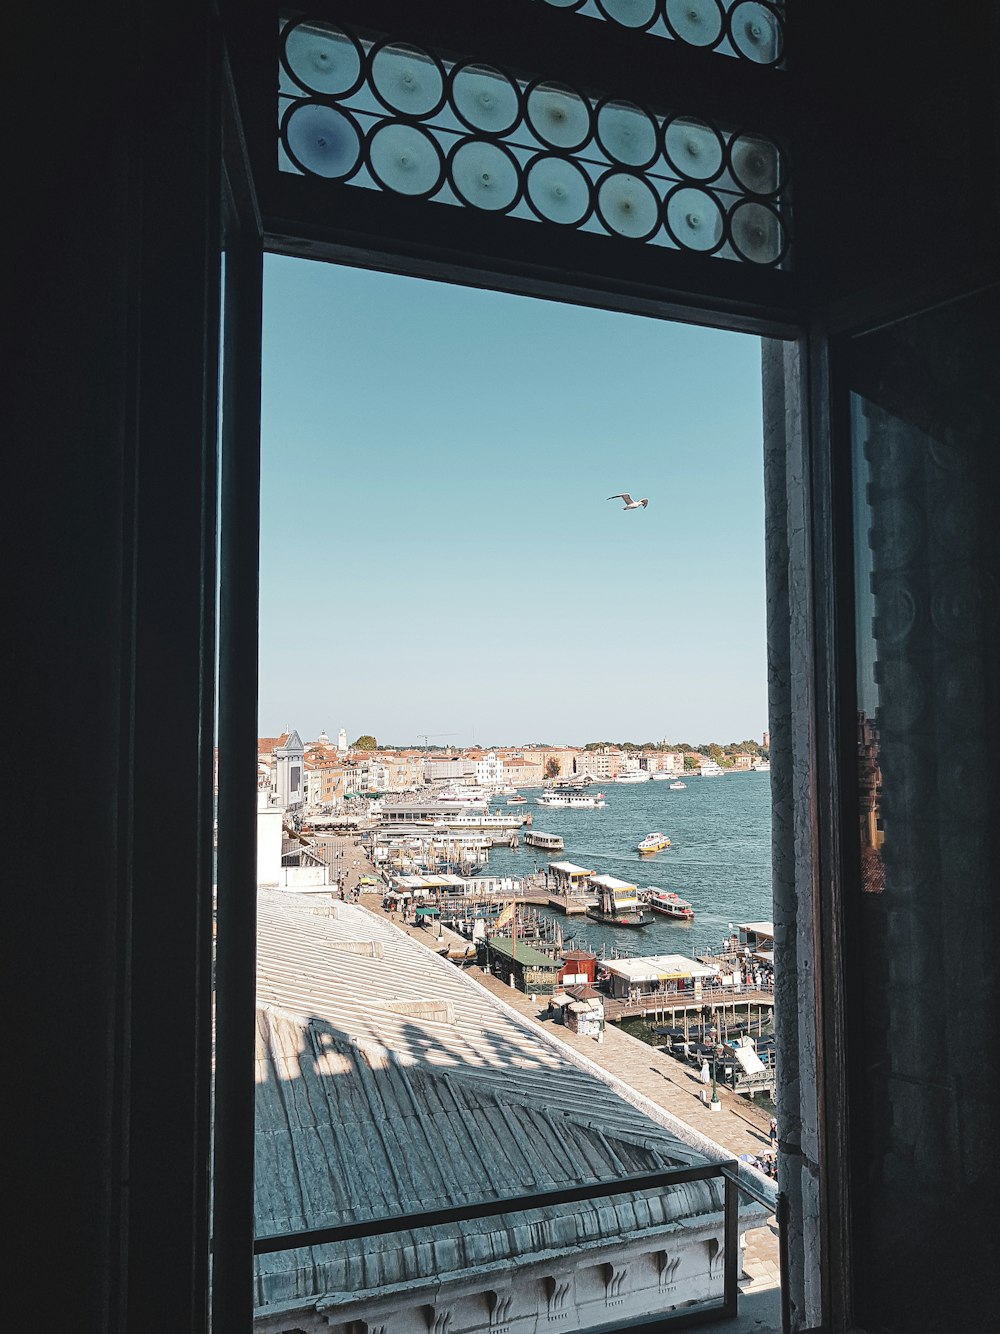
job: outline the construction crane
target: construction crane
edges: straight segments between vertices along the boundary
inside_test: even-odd
[[[455,732],[443,732],[445,733],[425,734],[418,734],[418,739],[422,739],[424,741],[425,749],[428,749],[430,737],[451,736],[457,735]]]

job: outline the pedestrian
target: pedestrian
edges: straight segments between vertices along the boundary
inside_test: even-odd
[[[770,1120],[769,1129],[769,1139],[772,1150],[775,1149],[777,1141],[777,1124],[776,1120],[773,1116]]]

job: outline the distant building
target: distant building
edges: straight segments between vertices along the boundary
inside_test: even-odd
[[[770,732],[766,729],[762,735],[762,749],[769,752],[770,748]]]
[[[739,770],[750,770],[753,765],[753,756],[745,752],[736,752],[729,756],[732,762],[733,768]]]
[[[342,755],[347,755],[349,747],[347,731],[343,727],[339,729],[337,747],[338,753]]]
[[[511,758],[503,761],[502,772],[504,784],[517,788],[528,787],[538,787],[542,785],[544,777],[543,764],[524,758]]]
[[[305,799],[304,766],[304,747],[298,733],[294,729],[285,735],[284,743],[275,748],[276,771],[275,776],[275,788],[278,804],[287,809],[294,808],[303,804]]]

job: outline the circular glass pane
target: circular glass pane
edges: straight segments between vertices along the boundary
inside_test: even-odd
[[[777,191],[782,181],[782,160],[780,151],[774,143],[760,136],[744,134],[738,136],[731,142],[729,151],[730,165],[734,179],[743,187],[755,194],[770,195]]]
[[[319,103],[302,103],[292,109],[285,121],[284,130],[286,146],[295,163],[308,173],[331,179],[344,178],[357,167],[361,152],[360,134],[351,119],[336,109]]]
[[[724,149],[721,137],[711,125],[693,118],[677,117],[668,124],[664,133],[664,146],[666,155],[671,165],[681,176],[700,181],[712,180],[721,171],[724,158]]]
[[[530,91],[527,98],[527,115],[532,130],[546,145],[566,150],[579,149],[590,137],[592,132],[590,106],[582,96],[567,86],[551,83],[538,83]]]
[[[636,167],[647,167],[656,157],[658,149],[656,124],[640,107],[621,101],[610,101],[602,104],[597,113],[597,136],[602,148],[611,159],[624,165]]]
[[[382,185],[396,192],[407,195],[425,195],[434,191],[440,183],[443,172],[441,153],[435,141],[424,131],[416,127],[398,123],[389,123],[376,130],[369,141],[369,161],[373,174]]]
[[[527,170],[527,193],[529,203],[539,216],[546,220],[567,225],[577,225],[589,214],[591,207],[590,182],[586,175],[575,163],[564,157],[544,155],[535,159]]]
[[[458,116],[472,128],[496,134],[504,134],[514,127],[520,113],[520,101],[518,91],[511,81],[499,71],[484,65],[466,65],[456,70],[453,75],[451,89],[451,101]]]
[[[742,0],[731,11],[729,17],[730,34],[733,44],[741,55],[755,63],[771,64],[780,59],[782,46],[782,29],[778,15],[766,5],[754,0]]]
[[[730,230],[733,246],[742,258],[758,264],[772,264],[778,261],[784,253],[785,245],[784,228],[776,212],[766,204],[754,201],[744,201],[737,204],[730,213]]]
[[[655,0],[596,0],[598,9],[610,19],[626,27],[638,29],[648,27],[656,17],[657,4]]]
[[[493,211],[504,210],[512,205],[519,193],[519,175],[516,163],[511,154],[501,147],[481,140],[467,140],[459,146],[451,156],[450,169],[452,182],[458,194],[468,203],[479,208]]]
[[[624,172],[611,172],[602,181],[598,189],[598,208],[602,221],[609,230],[622,236],[637,239],[646,239],[654,233],[659,223],[659,200],[650,186],[640,177]]]
[[[422,118],[437,109],[443,99],[444,81],[442,72],[436,61],[427,53],[416,47],[400,44],[392,44],[379,47],[372,59],[371,79],[374,90],[385,105],[402,114]]]
[[[723,29],[723,14],[717,0],[666,0],[665,14],[668,25],[678,39],[691,45],[703,47],[714,45],[721,37]]]
[[[298,23],[286,31],[284,50],[287,66],[297,81],[309,90],[328,96],[339,96],[351,91],[358,83],[361,73],[361,53],[352,39],[342,29],[320,21]]]
[[[696,187],[682,186],[673,191],[666,201],[666,219],[669,232],[679,245],[686,249],[704,252],[714,251],[721,244],[724,233],[724,219],[721,207],[712,194]]]

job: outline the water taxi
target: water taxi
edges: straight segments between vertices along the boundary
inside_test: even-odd
[[[506,804],[511,806],[527,804],[527,798],[520,795],[516,795],[508,798]]]
[[[655,887],[648,887],[641,895],[648,907],[653,911],[670,918],[677,920],[691,921],[694,917],[693,906],[675,893],[662,890]]]
[[[685,790],[687,786],[683,781],[674,781],[669,786],[669,790]]]
[[[526,847],[531,847],[550,852],[564,851],[564,841],[562,836],[555,834],[531,830],[524,835],[524,843]]]
[[[636,848],[640,856],[655,854],[671,845],[671,840],[661,832],[648,834]]]

